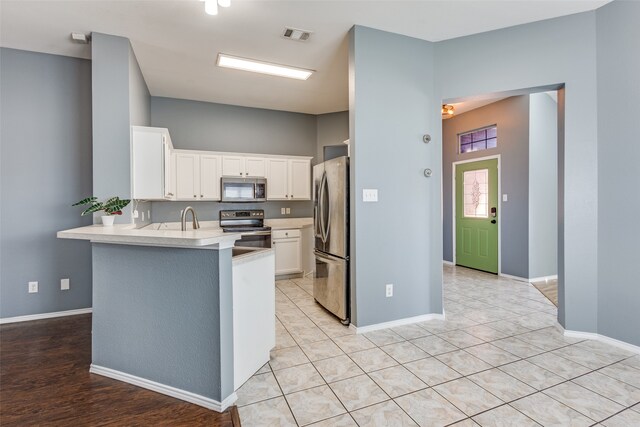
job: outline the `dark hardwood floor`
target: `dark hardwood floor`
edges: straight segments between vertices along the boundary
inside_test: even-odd
[[[53,426],[146,426],[154,425],[195,426],[199,425],[229,427],[239,426],[232,421],[232,411],[220,414],[205,408],[88,372],[91,359],[91,314],[4,325],[0,326],[0,423],[1,427],[42,425]]]

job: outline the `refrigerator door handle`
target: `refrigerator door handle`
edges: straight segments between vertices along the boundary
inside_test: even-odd
[[[331,223],[332,211],[331,196],[329,188],[328,181],[325,176],[325,185],[326,189],[325,189],[327,196],[327,214],[328,220],[326,225],[325,234],[325,243],[329,238]],[[325,174],[326,176],[326,171]]]
[[[321,238],[324,244],[326,242],[325,226],[324,219],[324,214],[325,210],[324,201],[324,196],[326,177],[326,172],[324,172],[321,179],[319,194],[318,202],[319,206],[320,226]]]
[[[316,203],[314,207],[314,237],[322,237],[319,230],[319,222],[318,211],[319,211],[318,207],[318,203]]]

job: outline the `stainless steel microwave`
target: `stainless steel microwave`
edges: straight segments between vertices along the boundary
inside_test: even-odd
[[[221,202],[262,202],[266,201],[266,190],[267,180],[264,178],[221,178]]]

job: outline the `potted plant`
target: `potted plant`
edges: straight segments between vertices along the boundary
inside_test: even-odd
[[[83,216],[97,212],[104,211],[105,215],[101,215],[103,226],[112,226],[116,215],[122,215],[122,209],[130,203],[130,200],[122,200],[117,197],[112,197],[102,202],[99,202],[97,197],[89,197],[79,201],[71,206],[87,205],[91,205],[80,214]]]

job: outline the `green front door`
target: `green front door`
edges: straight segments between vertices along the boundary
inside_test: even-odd
[[[498,193],[498,159],[492,159],[456,165],[455,187],[456,191],[456,264],[463,266],[498,274],[498,227],[497,223]]]

